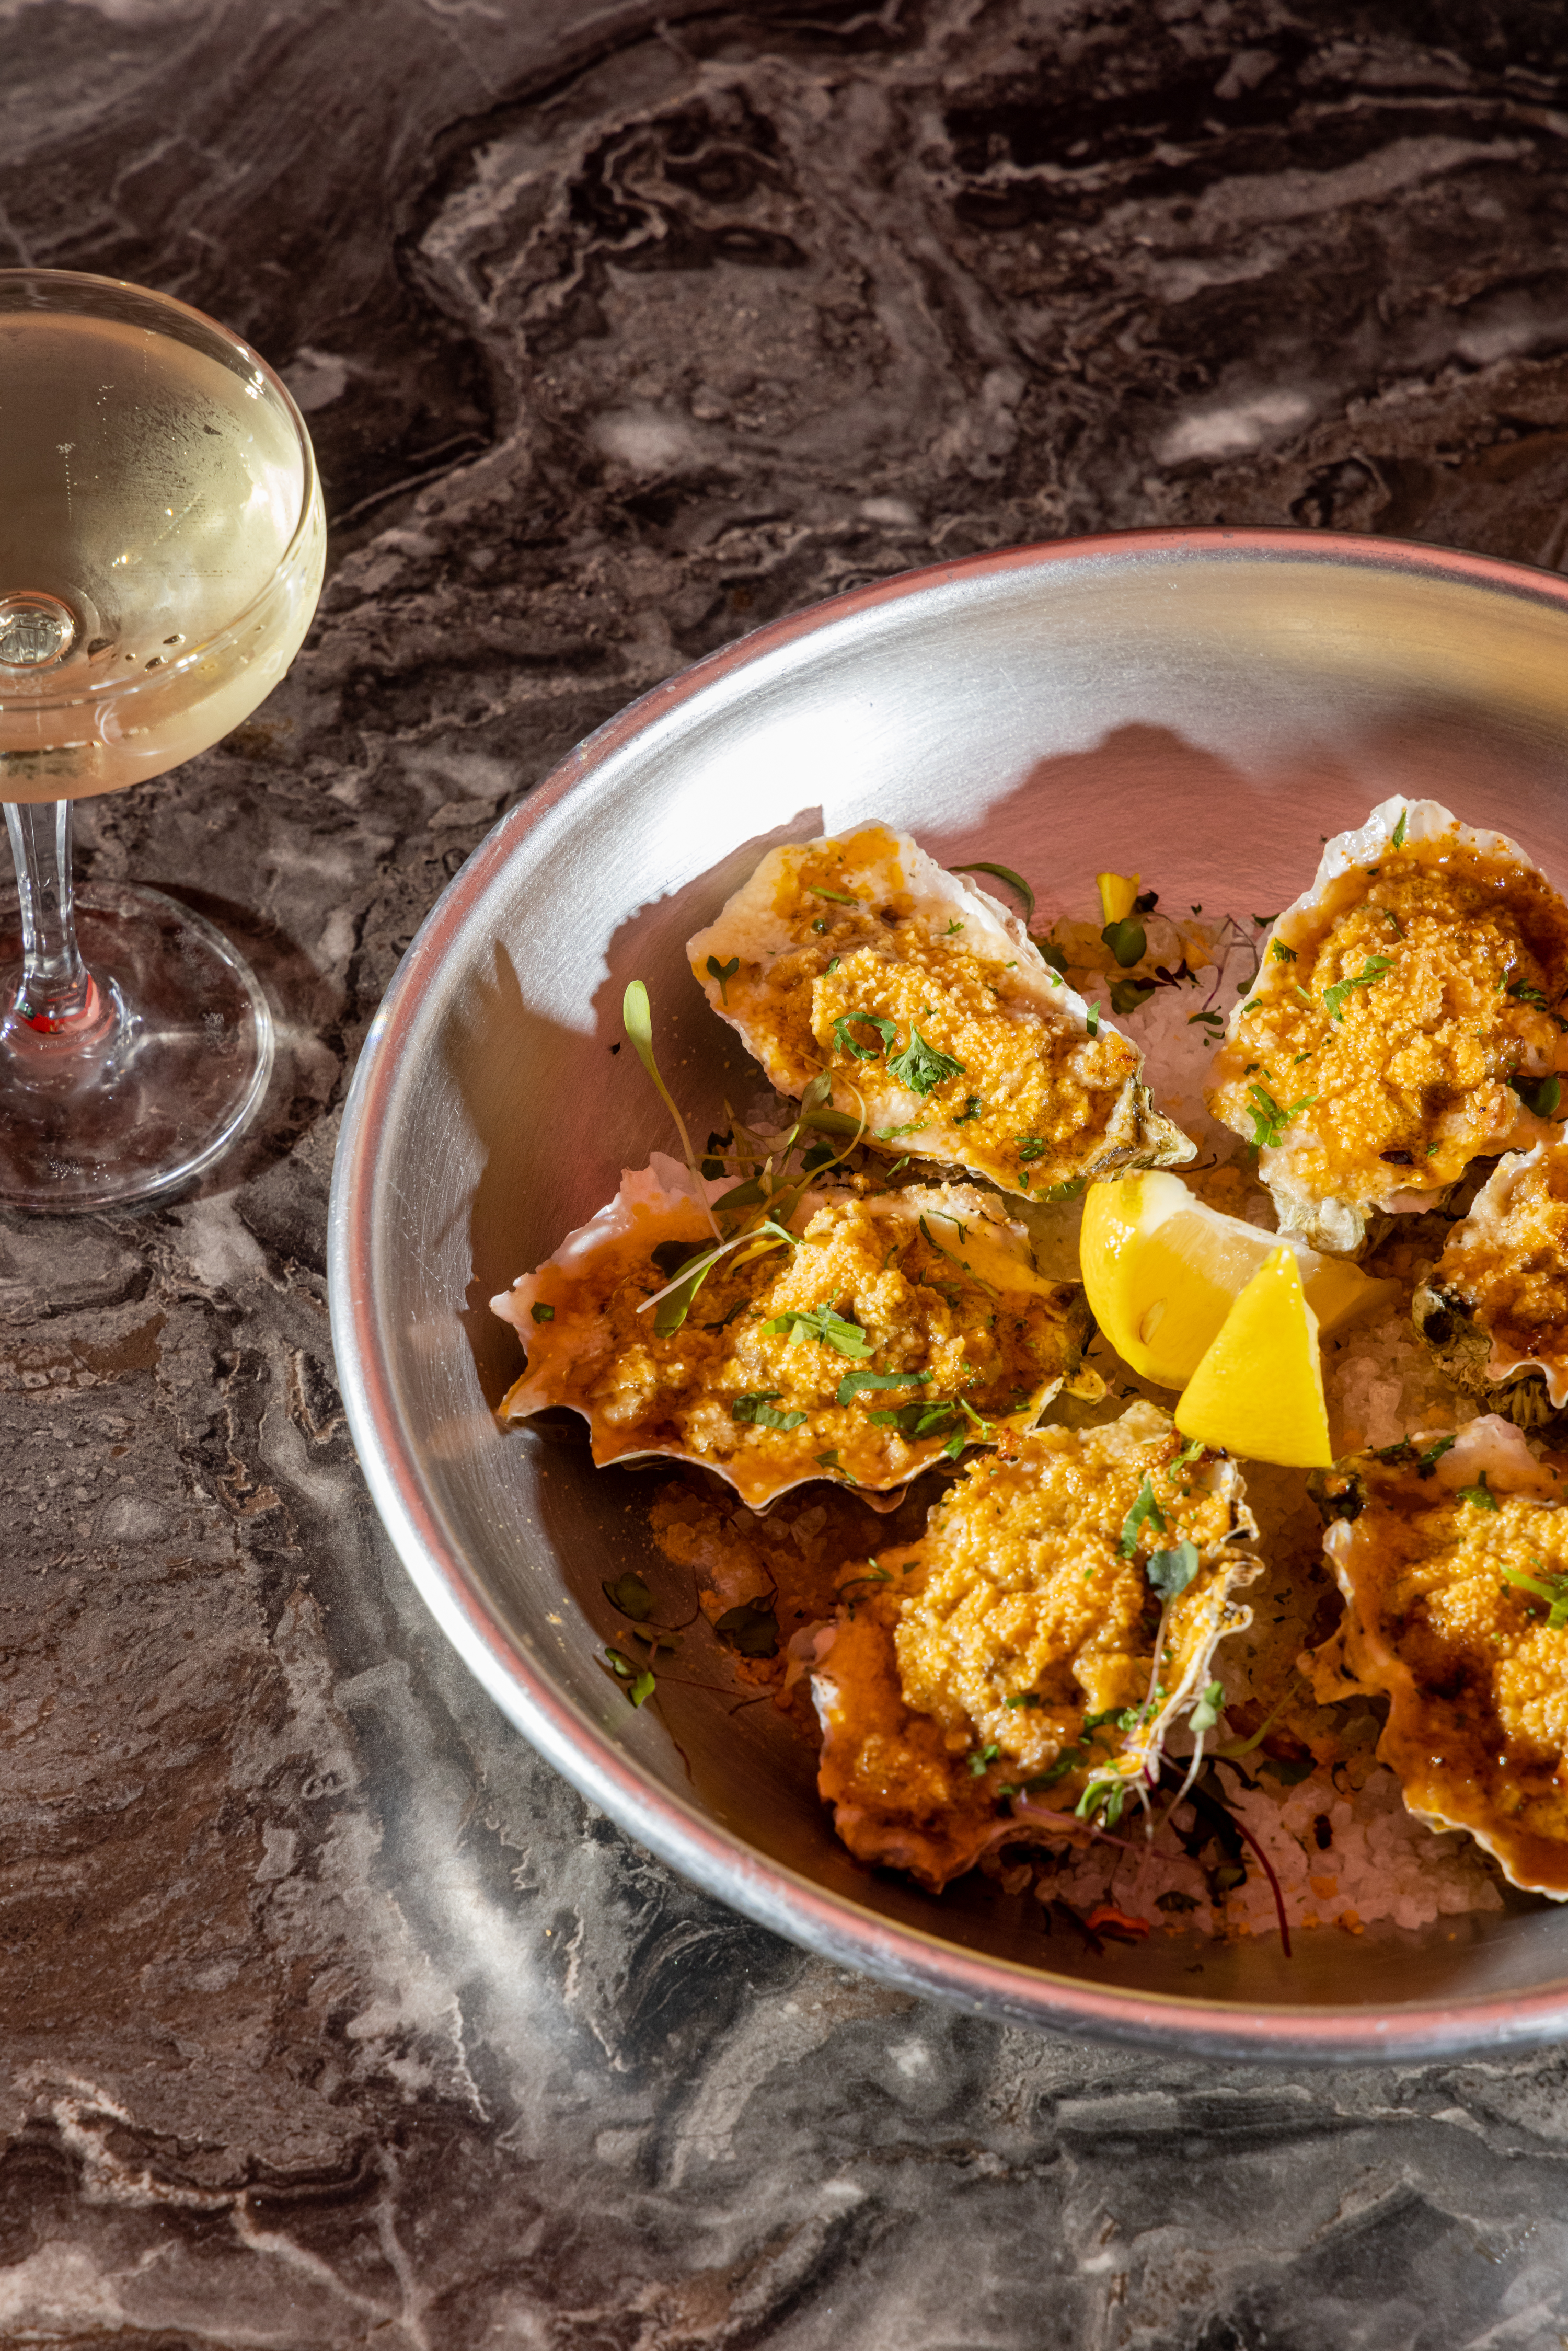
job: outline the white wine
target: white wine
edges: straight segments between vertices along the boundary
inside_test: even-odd
[[[308,435],[276,379],[196,315],[164,305],[169,325],[149,323],[130,302],[124,318],[72,315],[56,308],[0,308],[0,800],[51,801],[114,790],[162,772],[215,742],[250,712],[281,678],[306,632],[320,587],[326,536]]]

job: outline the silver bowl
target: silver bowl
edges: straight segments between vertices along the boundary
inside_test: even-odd
[[[885,815],[950,862],[989,857],[1033,878],[1046,910],[1086,905],[1096,869],[1136,870],[1171,905],[1272,913],[1299,890],[1326,836],[1393,791],[1434,795],[1568,873],[1568,582],[1499,561],[1386,541],[1313,533],[1216,530],[1117,535],[987,555],[875,583],[770,625],[658,687],[588,740],[489,835],[442,896],[396,973],[357,1071],[337,1158],[329,1236],[333,1332],[349,1417],[372,1496],[405,1566],[442,1629],[511,1720],[581,1792],[683,1875],[763,1924],[844,1964],[1009,2021],[1209,2053],[1348,2061],[1494,2048],[1568,2031],[1568,1914],[1528,1898],[1419,1931],[1310,1932],[1287,1962],[1275,1937],[1219,1946],[1176,1938],[1090,1955],[978,1874],[936,1898],[856,1864],[831,1835],[803,1743],[763,1705],[732,1715],[723,1698],[684,1688],[633,1712],[594,1659],[620,1625],[601,1584],[648,1558],[641,1503],[663,1480],[654,1469],[594,1471],[580,1439],[539,1427],[502,1435],[490,1410],[518,1366],[515,1337],[486,1304],[673,1137],[632,1053],[618,1051],[622,991],[633,976],[650,983],[664,1070],[698,1125],[750,1084],[740,1049],[702,1003],[682,948],[768,845]]]

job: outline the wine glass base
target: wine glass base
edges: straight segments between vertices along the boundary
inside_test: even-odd
[[[82,956],[110,1013],[90,1039],[37,1035],[13,1016],[0,1027],[0,1204],[34,1210],[78,1213],[168,1196],[204,1173],[246,1127],[265,1093],[275,1051],[272,1019],[259,985],[234,947],[204,918],[159,892],[141,886],[99,883],[76,893],[76,920]],[[23,955],[19,916],[14,898],[0,902],[0,1008],[14,1003]]]

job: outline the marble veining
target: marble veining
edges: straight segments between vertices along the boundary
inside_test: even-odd
[[[311,418],[334,519],[333,565],[319,622],[287,685],[225,744],[161,783],[82,809],[81,870],[171,888],[233,930],[272,991],[285,1045],[262,1124],[202,1192],[153,1214],[0,1225],[0,2341],[308,2351],[371,2342],[419,2351],[680,2351],[760,2343],[834,2351],[1555,2351],[1568,2337],[1568,2076],[1561,2050],[1440,2066],[1283,2074],[1021,2036],[841,1975],[694,1894],[591,1810],[511,1733],[434,1633],[368,1510],[334,1391],[321,1261],[327,1184],[347,1072],[396,959],[449,874],[574,740],[668,672],[776,612],[935,557],[1101,526],[1287,522],[1448,541],[1554,567],[1568,562],[1568,21],[1552,0],[0,0],[0,257],[139,277],[219,313],[283,366]]]

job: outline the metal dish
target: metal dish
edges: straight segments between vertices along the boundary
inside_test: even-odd
[[[831,1835],[802,1744],[760,1707],[736,1716],[699,1693],[671,1714],[689,1770],[653,1708],[632,1712],[593,1661],[618,1626],[600,1587],[638,1558],[639,1497],[658,1473],[592,1470],[581,1446],[496,1428],[489,1411],[517,1368],[515,1339],[485,1305],[670,1137],[633,1055],[615,1053],[623,985],[641,975],[653,990],[664,1067],[698,1118],[747,1082],[740,1050],[705,1009],[682,948],[768,843],[888,814],[947,862],[990,856],[1032,876],[1047,908],[1082,903],[1097,869],[1137,870],[1173,904],[1272,912],[1313,869],[1320,841],[1393,790],[1437,796],[1474,823],[1501,827],[1568,878],[1568,581],[1445,550],[1329,534],[1212,531],[1124,534],[985,556],[875,583],[769,626],[661,686],[596,734],[495,831],[449,886],[402,963],[358,1068],[337,1159],[329,1237],[333,1331],[349,1416],[372,1495],[410,1575],[460,1655],[517,1727],[580,1790],[681,1873],[762,1923],[843,1963],[1011,2021],[1207,2052],[1344,2060],[1437,2054],[1561,2036],[1568,2027],[1568,1914],[1528,1899],[1419,1932],[1308,1933],[1288,1964],[1273,1938],[1217,1947],[1174,1939],[1090,1958],[1041,1935],[1037,1910],[977,1876],[937,1899],[857,1866]]]

